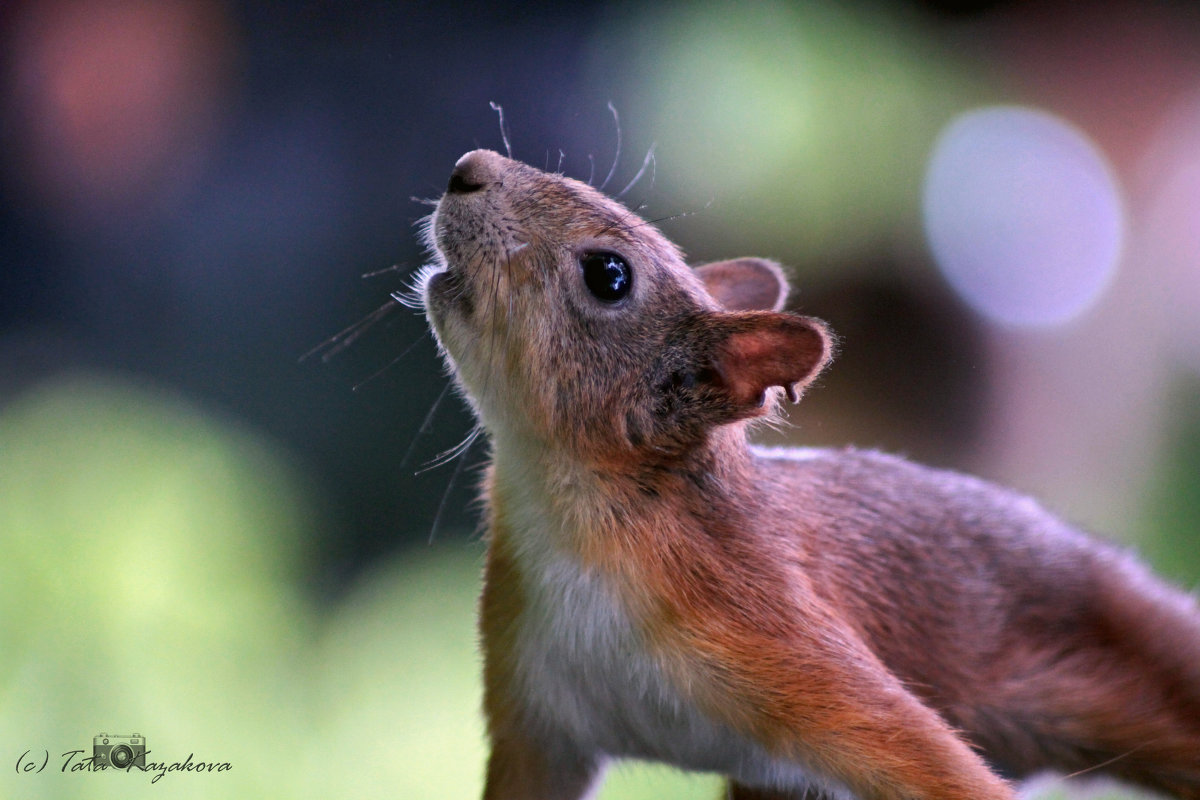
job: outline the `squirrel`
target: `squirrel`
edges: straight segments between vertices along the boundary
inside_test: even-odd
[[[421,234],[434,256],[414,281],[444,360],[491,443],[483,487],[487,552],[479,622],[484,660],[484,709],[490,746],[483,796],[488,800],[571,800],[591,796],[613,759],[643,759],[726,776],[729,798],[809,798],[1013,800],[1013,782],[1041,770],[1102,773],[1179,798],[1200,798],[1200,613],[1191,597],[1161,581],[1128,553],[1069,526],[1026,497],[975,478],[856,449],[769,449],[749,444],[748,429],[775,414],[783,396],[794,402],[830,361],[836,340],[822,321],[782,310],[789,286],[776,263],[748,257],[691,268],[675,245],[634,212],[583,182],[534,168],[485,149],[462,155]]]

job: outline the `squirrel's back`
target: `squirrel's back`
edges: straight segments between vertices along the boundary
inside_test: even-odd
[[[1066,771],[1085,771],[1107,762],[1106,771],[1186,797],[1200,796],[1200,612],[1193,597],[1166,585],[1122,549],[1074,529],[1025,496],[968,475],[930,468],[876,452],[849,450],[756,450],[758,470],[797,508],[799,551],[817,592],[848,613],[866,643],[914,692],[966,735],[1001,773],[1022,777],[1046,768],[1047,752]],[[1176,764],[1176,775],[1164,774],[1163,763]]]

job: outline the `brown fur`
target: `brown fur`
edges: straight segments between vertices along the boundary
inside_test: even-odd
[[[701,769],[728,764],[734,798],[835,797],[846,788],[859,798],[1012,798],[1005,780],[1045,769],[1102,771],[1182,798],[1200,798],[1200,617],[1190,599],[1160,583],[1127,556],[1068,527],[1025,498],[965,476],[852,450],[780,458],[747,447],[747,423],[770,415],[782,390],[794,398],[826,366],[833,341],[819,321],[777,311],[786,288],[778,268],[754,258],[689,270],[675,247],[634,215],[586,186],[480,150],[462,158],[428,231],[443,268],[424,275],[427,309],[448,360],[493,441],[493,463],[485,485],[489,546],[480,621],[485,659],[485,706],[492,745],[485,798],[579,798],[588,796],[610,757],[650,757]],[[590,298],[580,279],[580,256],[595,250],[618,253],[633,267],[633,292],[614,304]]]

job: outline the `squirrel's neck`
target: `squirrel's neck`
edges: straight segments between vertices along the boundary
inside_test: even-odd
[[[755,509],[758,489],[744,425],[734,424],[715,429],[703,445],[677,459],[643,463],[607,465],[588,463],[519,437],[493,437],[493,458],[485,486],[492,535],[507,537],[509,547],[556,553],[589,561],[620,560],[630,548],[643,553],[659,546],[677,548],[690,537],[722,521],[729,523]]]

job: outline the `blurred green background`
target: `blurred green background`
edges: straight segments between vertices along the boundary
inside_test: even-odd
[[[413,228],[458,156],[474,146],[503,147],[489,100],[503,104],[517,158],[600,182],[614,159],[617,108],[623,149],[609,191],[621,191],[653,145],[654,168],[624,196],[699,261],[752,253],[781,259],[792,271],[795,308],[826,318],[842,337],[842,355],[776,438],[800,443],[873,445],[1016,485],[1084,525],[1135,546],[1163,573],[1187,588],[1200,581],[1200,167],[1200,19],[1188,4],[947,3],[557,4],[243,4],[198,0],[60,0],[7,4],[1,12],[0,297],[0,795],[12,797],[477,797],[485,758],[473,611],[482,556],[470,494],[484,448],[469,449],[463,462],[413,474],[467,433],[470,421],[451,394],[420,316],[391,310],[347,347],[300,355],[383,304],[423,259]],[[1022,179],[1030,182],[1068,162],[1097,166],[1119,214],[1112,268],[1071,313],[1034,323],[977,303],[939,242],[931,168],[955,121],[976,108],[1000,109],[998,120],[1047,121],[1065,144]],[[64,752],[87,751],[97,733],[145,735],[153,760],[229,763],[228,771],[139,776],[61,772]],[[716,779],[624,765],[612,771],[601,798],[717,797]],[[1072,290],[1070,274],[1003,264],[1043,294]],[[989,212],[1054,214],[1049,188]],[[1015,167],[1042,156],[1035,141],[1017,140]],[[1003,165],[1002,152],[968,142],[984,164]],[[1036,797],[1067,796],[1053,779],[1035,788]],[[1093,200],[1067,181],[1068,206]],[[1005,274],[982,273],[985,287],[1002,286]],[[1106,787],[1087,796],[1129,797]]]

